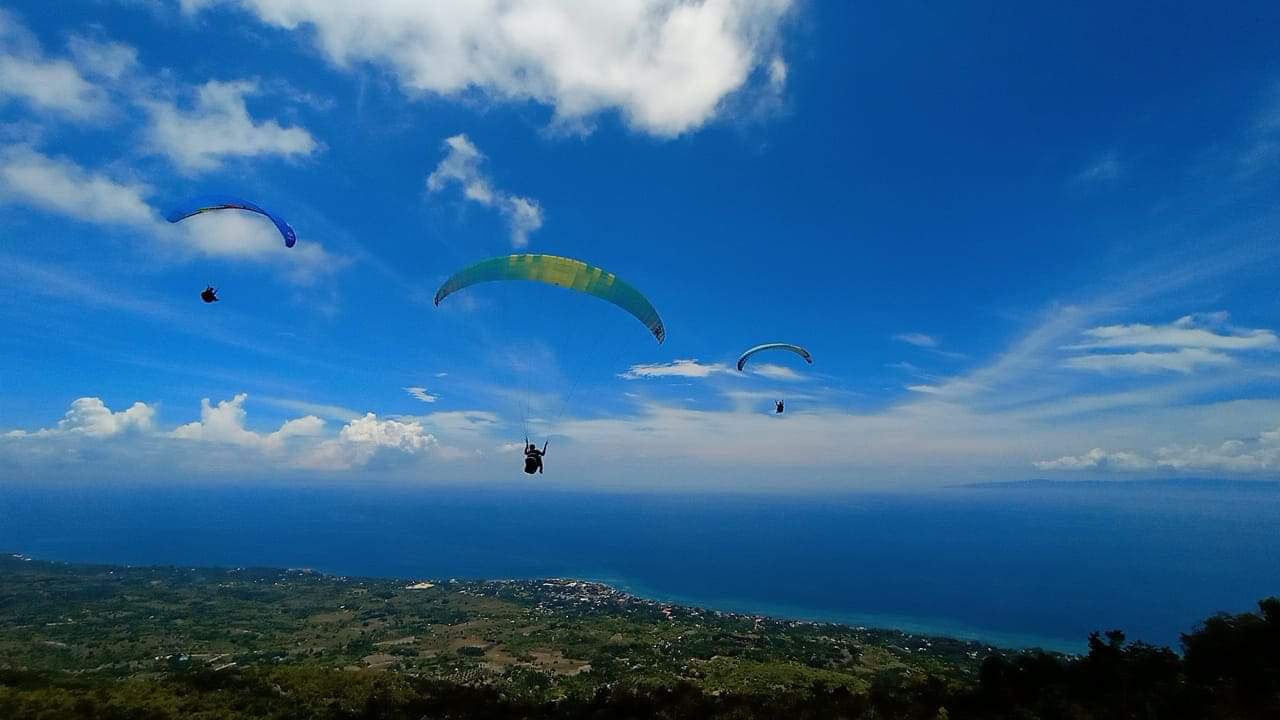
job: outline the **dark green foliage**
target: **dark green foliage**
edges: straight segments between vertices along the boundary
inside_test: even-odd
[[[1280,599],[1270,598],[1259,603],[1261,614],[1219,615],[1207,620],[1202,628],[1182,636],[1184,654],[1182,658],[1170,650],[1141,643],[1126,643],[1123,631],[1091,634],[1088,655],[1074,660],[1038,652],[1008,656],[992,655],[984,661],[978,675],[978,686],[954,703],[951,718],[1027,718],[1087,720],[1119,718],[1146,720],[1280,719]]]

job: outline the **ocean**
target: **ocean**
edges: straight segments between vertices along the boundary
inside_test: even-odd
[[[1179,634],[1213,612],[1251,610],[1262,597],[1280,594],[1280,484],[1199,482],[1093,483],[1037,483],[827,496],[665,495],[543,491],[535,487],[501,489],[253,486],[115,487],[0,485],[0,550],[50,560],[118,564],[305,567],[335,574],[437,579],[571,577],[604,581],[636,594],[706,607],[953,636],[1007,646],[1079,651],[1090,631],[1122,628],[1130,638],[1177,647]]]

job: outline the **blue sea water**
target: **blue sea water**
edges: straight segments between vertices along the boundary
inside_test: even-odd
[[[718,608],[965,637],[1002,645],[1078,650],[1091,630],[1121,628],[1132,638],[1176,646],[1179,634],[1213,612],[1250,610],[1261,597],[1280,594],[1280,485],[1204,483],[1052,484],[940,489],[911,493],[782,498],[771,496],[606,494],[513,489],[211,487],[123,488],[0,486],[0,549],[46,559],[96,563],[308,567],[336,574],[425,578],[575,577],[602,580],[646,596]]]

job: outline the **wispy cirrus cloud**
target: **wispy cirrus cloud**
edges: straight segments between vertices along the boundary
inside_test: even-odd
[[[1109,325],[1092,328],[1083,332],[1084,340],[1063,347],[1068,350],[1079,350],[1146,347],[1189,348],[1231,351],[1273,348],[1280,346],[1280,340],[1273,331],[1265,329],[1236,329],[1225,326],[1230,317],[1225,313],[1210,313],[1197,316],[1188,314],[1166,325],[1132,324]]]
[[[777,380],[789,382],[797,382],[806,379],[802,374],[789,367],[781,365],[766,363],[753,363],[746,368],[750,373],[773,380]]]
[[[1068,368],[1105,373],[1151,373],[1167,371],[1188,374],[1205,367],[1216,367],[1233,365],[1237,360],[1224,353],[1200,348],[1184,348],[1174,351],[1095,354],[1078,356],[1065,359],[1062,364]]]
[[[1239,353],[1246,351],[1280,349],[1280,340],[1273,331],[1265,329],[1235,329],[1228,325],[1229,317],[1225,312],[1185,316],[1165,325],[1135,324],[1105,325],[1084,330],[1081,341],[1063,346],[1065,351],[1085,351],[1089,353],[1066,358],[1062,363],[1067,368],[1107,373],[1131,372],[1138,373],[1173,372],[1188,374],[1205,367],[1219,367],[1235,364]],[[1132,352],[1113,351],[1140,349]]]
[[[938,356],[950,359],[959,359],[965,357],[963,354],[943,349],[940,341],[934,336],[918,332],[906,332],[893,335],[892,339],[897,342],[907,344]]]
[[[894,340],[918,347],[927,348],[934,348],[938,347],[938,343],[937,339],[927,334],[915,332],[910,332],[906,333],[900,333],[893,336]]]
[[[436,403],[440,396],[429,393],[425,387],[411,386],[403,389],[408,395],[424,403]]]
[[[1077,183],[1086,184],[1111,183],[1120,178],[1124,172],[1125,167],[1115,152],[1108,152],[1095,160],[1077,174],[1074,179]]]

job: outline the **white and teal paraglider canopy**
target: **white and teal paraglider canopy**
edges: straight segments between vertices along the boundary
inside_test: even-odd
[[[750,358],[756,354],[764,351],[777,350],[785,350],[794,353],[803,357],[806,362],[812,364],[813,362],[812,356],[808,350],[798,345],[787,343],[775,343],[777,342],[758,345],[746,350],[739,358],[737,362],[737,370],[742,371]]]

